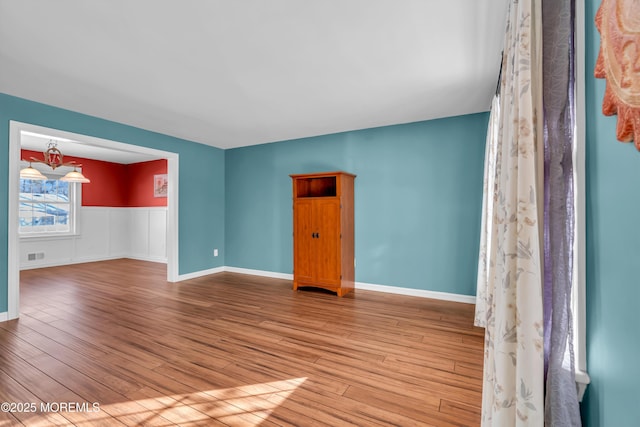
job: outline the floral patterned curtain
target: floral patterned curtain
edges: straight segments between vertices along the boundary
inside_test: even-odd
[[[500,86],[499,107],[492,110],[492,123],[488,134],[485,176],[485,216],[483,220],[481,256],[479,266],[476,314],[476,325],[485,327],[485,346],[482,421],[482,426],[544,426],[544,382],[541,229],[539,196],[541,173],[539,152],[542,148],[541,65],[541,4],[539,0],[510,1],[505,37]]]

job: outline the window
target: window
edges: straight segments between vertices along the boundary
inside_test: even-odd
[[[80,198],[76,184],[58,180],[66,173],[68,168],[60,167],[53,171],[47,167],[39,167],[39,165],[31,165],[39,170],[50,179],[44,180],[20,179],[19,202],[19,233],[21,237],[56,235],[70,235],[76,233],[76,220],[77,202]]]

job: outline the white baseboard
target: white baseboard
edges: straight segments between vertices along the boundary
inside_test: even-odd
[[[472,296],[420,289],[399,287],[393,286],[372,284],[359,282],[355,282],[355,288],[358,289],[369,290],[403,295],[412,296],[456,302],[472,304],[476,304],[476,297]]]
[[[32,264],[32,265],[26,264],[20,265],[20,270],[26,270],[43,268],[67,265],[113,260],[125,258],[143,261],[162,263],[167,264],[167,258],[142,257],[132,256],[124,254],[103,257],[105,256],[97,257],[90,257],[78,258],[71,260],[58,260],[53,262]]]
[[[242,274],[252,275],[288,280],[293,280],[293,274],[273,272],[271,271],[258,270],[242,268],[225,266],[223,271]]]
[[[220,273],[225,271],[225,267],[218,267],[210,269],[203,270],[185,274],[178,275],[177,282],[201,277],[213,274]]]
[[[373,291],[441,300],[471,304],[475,304],[476,296],[472,296],[420,289],[356,282],[355,289],[369,290]],[[223,266],[210,269],[179,275],[177,281],[182,281],[219,273],[224,272],[228,272],[288,280],[293,280],[292,274],[227,266]],[[73,264],[105,260],[105,257],[100,259],[88,259],[76,260],[64,263],[57,263],[54,265],[60,265]],[[152,262],[167,263],[166,259],[157,259],[126,256],[129,258]],[[48,265],[39,264],[32,266],[21,266],[22,270],[47,267]],[[110,259],[123,258],[121,257],[115,257]]]
[[[166,257],[162,257],[142,256],[136,256],[128,255],[122,257],[136,260],[152,262],[159,263],[167,264],[168,261]]]
[[[373,291],[420,297],[472,304],[476,303],[476,297],[472,296],[434,291],[383,285],[372,284],[360,282],[355,282],[355,289],[369,290]],[[268,271],[225,266],[224,271],[229,272],[252,275],[289,280],[293,280],[293,275],[291,274]]]
[[[103,257],[93,257],[79,258],[71,260],[58,260],[51,262],[47,263],[27,264],[20,265],[20,270],[26,270],[43,268],[59,266],[85,263],[103,261],[125,258],[129,258],[125,255],[113,255],[115,256]]]
[[[471,296],[441,292],[392,286],[372,284],[360,282],[355,282],[355,289],[369,290],[373,291],[435,299],[473,304],[475,304],[475,297]],[[181,275],[178,276],[178,281],[182,281],[219,273],[224,272],[252,275],[289,280],[293,280],[293,274],[243,268],[224,266]],[[0,313],[0,322],[8,321],[8,312]],[[66,263],[71,264],[86,262],[99,261],[86,259]],[[37,266],[21,268],[23,269],[46,267],[43,264]]]

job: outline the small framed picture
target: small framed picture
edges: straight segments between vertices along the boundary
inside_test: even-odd
[[[159,174],[154,176],[154,197],[167,197],[168,191],[168,178],[167,174]]]

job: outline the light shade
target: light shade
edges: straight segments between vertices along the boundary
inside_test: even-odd
[[[60,178],[60,181],[73,182],[86,183],[90,183],[90,180],[85,177],[79,172],[74,168],[74,170],[67,173],[64,177]]]
[[[20,174],[20,179],[41,180],[47,180],[48,178],[41,173],[41,172],[34,168],[30,165],[29,167],[21,169]]]
[[[68,162],[64,162],[64,157],[60,150],[57,147],[57,141],[51,139],[47,145],[47,150],[43,152],[44,160],[40,160],[36,158],[32,157],[30,163],[30,167],[26,168],[21,171],[21,178],[32,179],[49,179],[38,172],[31,168],[31,161],[45,164],[54,170],[57,168],[62,166],[75,168],[72,172],[67,173],[64,177],[59,179],[60,181],[86,183],[91,181],[81,174],[76,168],[82,166],[74,161]],[[31,178],[32,175],[35,178]]]

